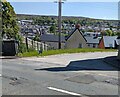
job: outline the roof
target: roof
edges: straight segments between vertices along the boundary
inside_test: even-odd
[[[101,39],[97,38],[96,38],[92,36],[85,36],[86,39],[88,44],[99,44],[99,40]]]
[[[119,44],[117,38],[117,36],[103,36],[104,46],[107,47],[115,47],[115,42],[116,42],[118,46]]]
[[[47,42],[58,42],[59,38],[58,35],[46,34],[44,34],[40,36],[40,41]],[[65,37],[63,36],[61,36],[61,42],[65,42]]]
[[[73,34],[73,32],[74,34],[76,30],[78,30],[85,40],[86,41],[87,41],[83,34],[80,30],[81,29],[75,28],[66,38],[67,41]]]

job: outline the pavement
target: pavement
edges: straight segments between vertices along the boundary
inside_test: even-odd
[[[70,95],[84,97],[88,97],[94,95],[106,95],[106,97],[108,97],[108,95],[117,95],[119,94],[118,89],[118,70],[112,66],[107,64],[103,60],[105,57],[118,55],[117,54],[117,52],[98,52],[94,53],[85,53],[67,54],[57,55],[44,57],[20,58],[10,59],[6,59],[2,60],[2,75],[0,78],[2,78],[2,91],[1,89],[3,95]]]

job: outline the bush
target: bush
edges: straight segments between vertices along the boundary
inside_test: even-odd
[[[18,49],[20,54],[21,53],[27,52],[27,48],[25,44],[23,43],[19,43]]]

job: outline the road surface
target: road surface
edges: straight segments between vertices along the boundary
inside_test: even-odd
[[[89,97],[89,95],[118,95],[118,73],[117,69],[107,64],[103,61],[103,58],[109,56],[113,56],[117,55],[117,52],[98,52],[96,53],[85,53],[67,54],[57,55],[45,57],[40,58],[40,57],[25,58],[9,59],[3,59],[2,62],[2,75],[0,78],[2,78],[2,95],[77,95],[83,97]]]

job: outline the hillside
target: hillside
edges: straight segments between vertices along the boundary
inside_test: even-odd
[[[18,19],[22,20],[20,19],[26,19],[27,18],[31,19],[39,17],[50,17],[56,19],[59,17],[55,16],[49,15],[51,16],[45,15],[35,15],[21,14],[17,14]],[[85,17],[81,17],[73,16],[62,16],[63,21],[65,19],[80,19],[80,20],[84,19],[91,20],[96,20],[94,21],[98,20],[96,21],[102,21],[107,22],[105,21],[112,22],[117,22],[119,20],[109,20],[97,19]]]

